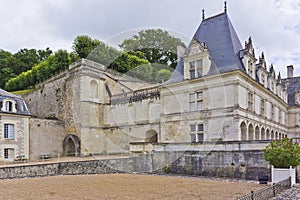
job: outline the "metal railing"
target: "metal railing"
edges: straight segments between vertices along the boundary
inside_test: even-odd
[[[291,188],[291,177],[288,178],[277,183],[275,183],[271,186],[257,190],[258,191],[251,191],[251,193],[236,198],[236,200],[266,200],[275,197],[280,193],[290,188]]]

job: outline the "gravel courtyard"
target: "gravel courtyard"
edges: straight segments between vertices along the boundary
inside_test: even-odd
[[[6,180],[0,180],[0,186],[1,199],[55,199],[74,200],[78,199],[82,200],[103,199],[125,200],[146,199],[193,199],[202,200],[207,199],[211,200],[224,199],[232,199],[238,196],[263,187],[255,183],[241,182],[229,182],[217,180],[206,180],[199,178],[195,178],[168,176],[143,175],[121,174],[108,174],[106,175],[87,175],[65,176],[60,176],[36,178],[30,178]]]

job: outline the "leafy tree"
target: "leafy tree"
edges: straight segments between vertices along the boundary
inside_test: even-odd
[[[0,49],[0,69],[6,68],[10,68],[10,62],[12,58],[12,54],[10,52],[6,51]]]
[[[119,46],[126,52],[131,52],[140,51],[144,53],[144,59],[148,60],[151,63],[158,63],[170,66],[170,67],[175,68],[177,63],[177,46],[185,46],[180,39],[170,35],[167,31],[164,31],[160,29],[149,29],[141,31],[136,35],[135,35],[129,39],[124,40]]]
[[[16,76],[11,68],[6,67],[6,68],[1,69],[0,72],[0,88],[3,88],[6,82],[10,79]]]
[[[100,41],[96,39],[92,39],[92,38],[86,35],[81,35],[83,36],[78,36],[74,39],[72,47],[76,54],[81,58],[86,58],[93,50],[94,49],[99,45],[100,45]]]
[[[276,168],[289,168],[290,166],[295,167],[299,165],[300,165],[300,145],[292,141],[292,139],[284,138],[285,139],[272,141],[270,144],[265,147],[264,152],[264,156],[266,160],[269,164],[274,166]]]
[[[144,81],[151,81],[151,77],[152,75],[153,69],[149,63],[147,64],[145,64],[139,65],[134,68],[128,72],[128,76],[129,75],[133,77],[137,78]]]
[[[127,53],[123,53],[112,62],[108,67],[122,73],[126,73],[126,72],[136,68],[137,67],[141,65],[147,64],[149,63],[147,60],[139,58],[139,57]]]
[[[160,69],[162,70],[159,70],[155,77],[155,80],[157,83],[166,81],[171,77],[172,73],[170,70],[164,69]]]

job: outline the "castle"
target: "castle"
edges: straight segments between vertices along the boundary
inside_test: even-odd
[[[87,155],[129,152],[152,151],[151,144],[171,144],[175,145],[180,144],[199,144],[225,142],[251,141],[258,142],[299,136],[300,130],[300,77],[293,77],[293,66],[287,66],[288,77],[284,79],[275,73],[273,66],[267,66],[263,52],[257,59],[251,37],[242,45],[237,35],[225,9],[223,13],[203,19],[192,40],[183,54],[178,53],[179,57],[177,66],[170,79],[162,84],[150,84],[107,69],[103,65],[84,59],[70,65],[69,69],[40,84],[34,92],[23,96],[31,114],[38,118],[32,118],[30,122],[24,123],[24,141],[29,141],[15,151],[15,155],[24,153],[28,157],[24,150],[31,143],[27,137],[30,131],[31,137],[39,147],[32,145],[30,152],[38,152],[31,159],[36,159],[39,153],[60,153],[66,155]],[[1,119],[2,141],[9,142],[5,136],[6,102],[1,98]],[[16,148],[12,146],[1,146],[2,159],[7,159],[6,149]],[[42,118],[56,119],[57,122],[42,121]],[[29,113],[26,108],[26,115],[21,116],[28,121]],[[48,139],[41,137],[46,134]],[[13,108],[20,109],[19,105]]]

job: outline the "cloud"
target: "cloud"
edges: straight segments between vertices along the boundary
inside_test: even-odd
[[[144,29],[149,27],[153,27],[165,29],[178,33],[184,38],[191,38],[201,22],[203,7],[207,17],[223,12],[223,2],[216,0],[196,0],[182,1],[160,0],[145,1],[143,0],[91,0],[80,1],[74,0],[45,0],[41,1],[29,0],[12,0],[8,1],[0,0],[1,5],[0,16],[1,31],[0,34],[0,48],[14,52],[21,48],[42,48],[49,47],[55,50],[61,48],[71,50],[72,42],[76,36],[85,34],[98,39],[111,42],[113,37],[118,37],[120,40],[122,34],[127,37],[130,35],[128,30]],[[242,44],[251,34],[256,50],[256,55],[260,55],[264,50],[269,66],[272,62],[276,70],[281,72],[284,78],[287,65],[294,64],[296,70],[296,74],[299,75],[297,68],[300,64],[298,57],[300,48],[300,25],[299,21],[300,11],[300,2],[297,0],[248,0],[238,1],[228,0],[228,13],[233,24],[240,38]]]

